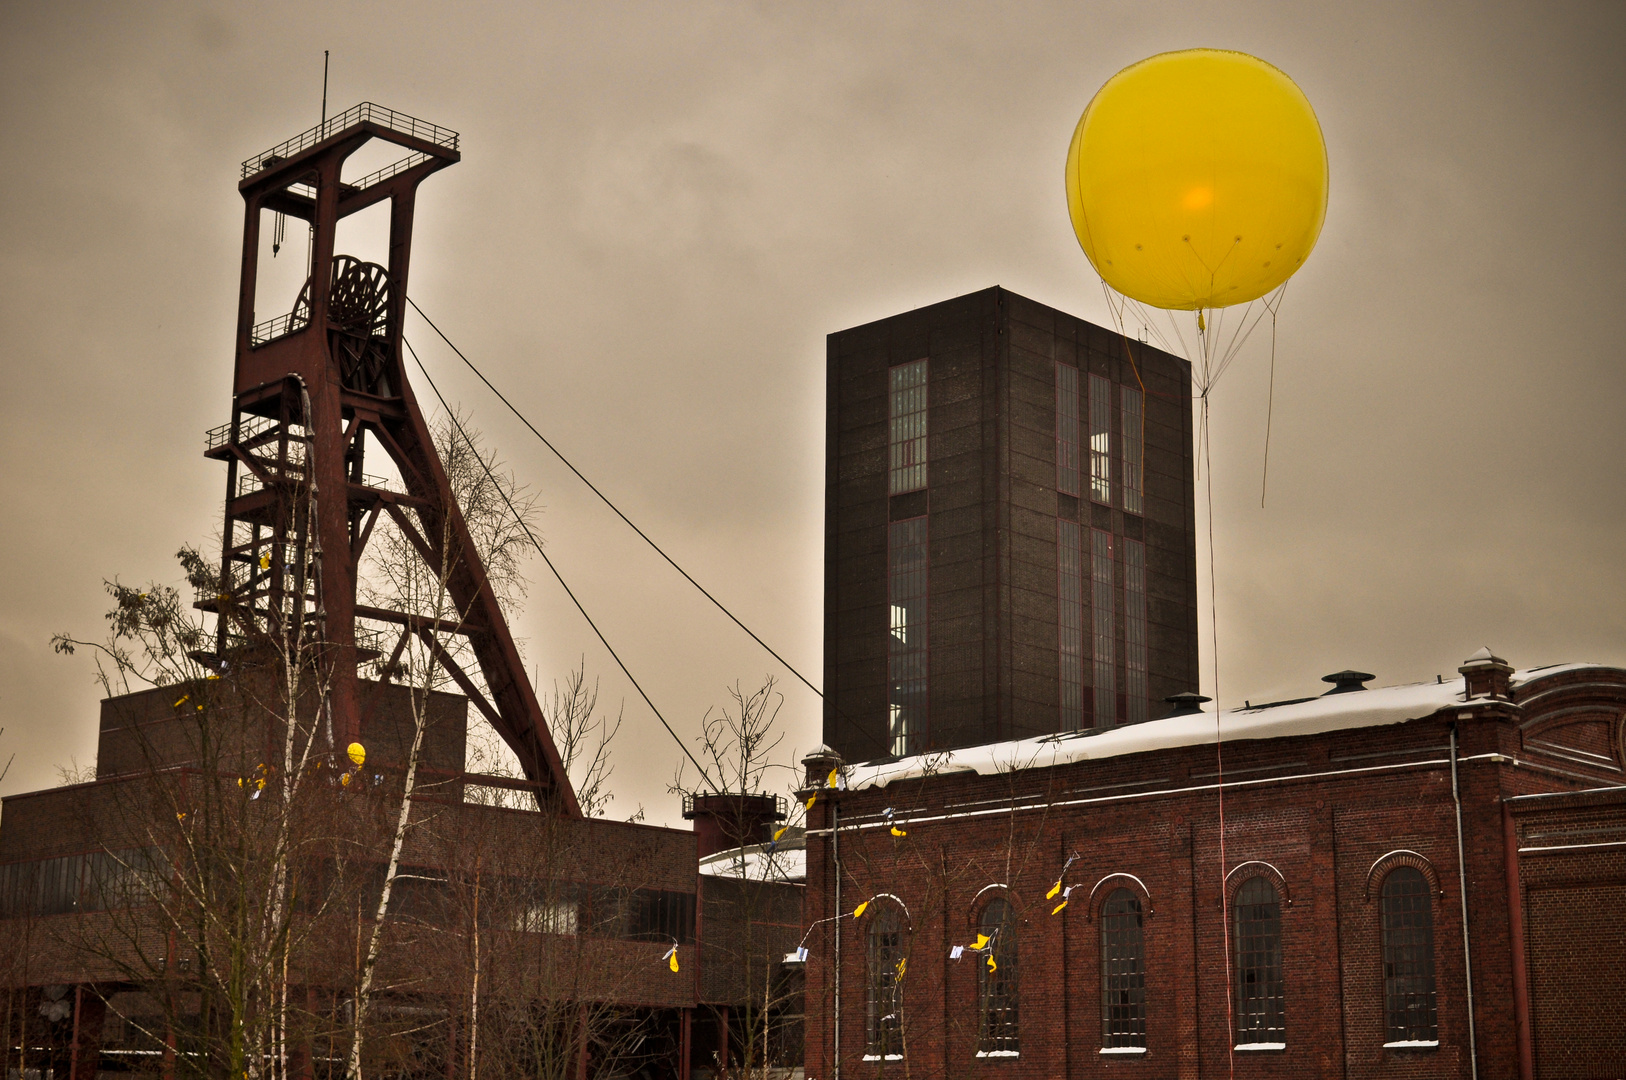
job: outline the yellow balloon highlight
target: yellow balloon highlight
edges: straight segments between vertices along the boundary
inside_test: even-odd
[[[353,742],[347,746],[347,755],[354,765],[361,766],[365,761],[366,754],[364,746],[358,742]]]
[[[1302,265],[1316,243],[1325,216],[1328,187],[1328,157],[1318,119],[1303,92],[1282,71],[1248,54],[1211,48],[1158,54],[1122,70],[1103,85],[1081,115],[1067,156],[1065,183],[1072,225],[1087,257],[1105,282],[1123,295],[1158,308],[1199,311],[1252,301],[1276,289]]]

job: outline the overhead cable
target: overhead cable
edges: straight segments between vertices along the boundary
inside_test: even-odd
[[[511,501],[507,492],[492,474],[490,468],[448,404],[407,339],[403,336],[402,341],[427,381],[458,434],[469,447],[493,487],[499,494],[528,539],[572,602],[637,692],[698,771],[707,785],[716,788],[710,777],[661,713],[608,641],[564,579]]]
[[[797,679],[823,699],[823,692],[748,627],[674,560],[634,523],[562,454],[491,382],[422,310],[410,296],[406,300],[446,344],[530,431],[617,516],[717,608]]]

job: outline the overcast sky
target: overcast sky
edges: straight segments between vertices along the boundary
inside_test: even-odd
[[[1563,661],[1625,662],[1626,377],[1620,321],[1626,306],[1626,6],[1616,3],[1526,5],[1079,3],[897,4],[79,4],[0,4],[0,368],[0,760],[17,755],[0,793],[54,784],[58,765],[93,762],[98,698],[89,658],[51,655],[51,633],[102,634],[103,578],[178,580],[173,551],[218,532],[224,469],[202,457],[204,430],[228,419],[241,205],[238,163],[317,122],[324,48],[332,49],[331,109],[368,99],[462,132],[464,160],[420,190],[411,295],[560,448],[750,625],[816,681],[820,673],[825,334],[995,284],[1100,323],[1109,321],[1099,284],[1069,229],[1060,172],[1074,123],[1096,88],[1120,68],[1157,51],[1208,45],[1254,52],[1294,77],[1318,112],[1330,150],[1331,200],[1321,243],[1289,288],[1278,331],[1268,499],[1259,507],[1270,340],[1257,334],[1212,396],[1219,672],[1227,702],[1317,693],[1323,673],[1354,666],[1389,684],[1448,674],[1483,644],[1521,667]],[[414,318],[407,331],[433,373],[543,501],[550,554],[678,731],[692,735],[729,684],[781,677],[786,762],[818,742],[819,704],[614,521]],[[678,754],[538,562],[517,636],[545,685],[583,656],[609,705],[627,699],[610,812],[678,821],[666,786]],[[1212,680],[1204,568],[1204,681]]]

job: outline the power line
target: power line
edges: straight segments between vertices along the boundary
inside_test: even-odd
[[[483,374],[449,339],[409,296],[408,302],[449,347],[530,431],[611,510],[687,581],[788,671],[822,699],[824,693],[765,642],[699,583],[633,522],[564,456]]]
[[[717,789],[709,776],[646,693],[605,637],[543,549],[526,522],[513,505],[507,492],[492,474],[490,468],[448,404],[407,339],[403,336],[402,341],[427,381],[458,434],[467,443],[485,474],[535,549],[582,616],[644,701],[698,771],[707,785]]]

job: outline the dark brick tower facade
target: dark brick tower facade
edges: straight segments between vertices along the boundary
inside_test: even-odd
[[[1142,720],[1162,714],[1157,702],[1198,683],[1190,366],[1185,361],[996,287],[828,336],[824,739],[850,762]]]

